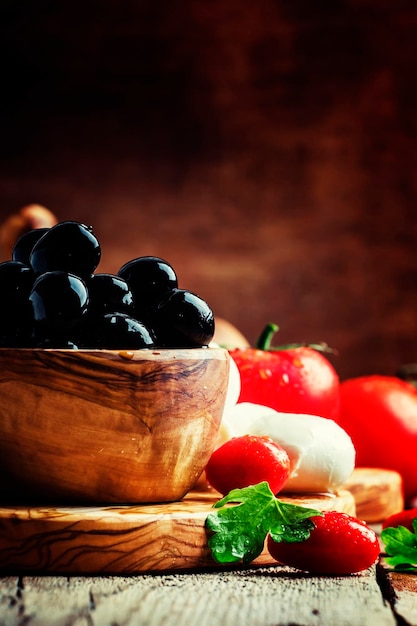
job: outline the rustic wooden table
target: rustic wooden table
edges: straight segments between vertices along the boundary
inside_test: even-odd
[[[345,577],[320,577],[305,575],[288,568],[277,566],[223,571],[171,573],[162,575],[106,576],[87,577],[71,576],[8,576],[0,579],[0,625],[63,626],[178,626],[211,626],[216,623],[225,626],[311,626],[401,626],[417,624],[417,578],[413,576],[389,573],[381,564],[361,574]]]

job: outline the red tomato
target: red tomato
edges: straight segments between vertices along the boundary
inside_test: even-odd
[[[286,451],[269,437],[261,436],[246,435],[230,439],[213,452],[205,469],[207,482],[223,495],[228,494],[232,489],[241,488],[267,481],[271,490],[275,494],[279,492],[289,477],[290,469],[290,460]]]
[[[339,378],[334,368],[324,355],[311,347],[300,346],[281,350],[241,349],[230,350],[230,354],[239,369],[241,380],[241,392],[238,402],[248,402],[265,405],[281,412],[313,414],[318,416],[334,419],[338,416],[340,399],[339,394]]]
[[[382,528],[404,526],[412,532],[414,531],[412,524],[412,520],[417,518],[417,508],[412,508],[393,514],[385,519],[382,525]]]
[[[340,387],[341,401],[341,412],[337,421],[351,437],[356,450],[356,466],[371,467],[395,470],[402,476],[406,501],[417,494],[417,390],[412,384],[391,376],[374,375],[350,379],[343,382]]]
[[[269,534],[267,541],[267,547],[272,557],[281,563],[295,568],[313,573],[327,575],[345,575],[359,572],[368,568],[375,563],[380,552],[379,540],[375,532],[363,522],[342,512],[331,511],[311,518],[315,526],[307,540],[297,543],[275,542]]]

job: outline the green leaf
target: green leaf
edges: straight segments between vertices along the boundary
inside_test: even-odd
[[[385,560],[387,564],[393,567],[398,571],[413,572],[417,572],[417,518],[412,520],[413,532],[403,526],[393,527],[389,527],[382,530],[381,535],[381,539],[384,543],[387,556]]]
[[[249,563],[261,554],[267,536],[270,532],[275,541],[299,542],[307,539],[314,524],[309,518],[323,513],[319,511],[296,505],[284,503],[276,498],[270,489],[267,481],[258,484],[241,489],[233,490],[213,506],[218,510],[206,518],[206,528],[212,532],[208,542],[213,558],[220,563],[234,563],[242,560],[245,564]],[[230,504],[235,504],[235,506],[226,506]]]

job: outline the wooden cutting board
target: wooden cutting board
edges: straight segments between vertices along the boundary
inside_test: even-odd
[[[387,517],[400,511],[404,508],[403,484],[400,474],[393,470],[359,467],[354,470],[352,475],[345,485],[345,488],[351,492],[355,499],[356,511],[356,516],[368,523],[378,523],[384,521]]]
[[[205,521],[213,506],[220,496],[215,491],[191,491],[181,502],[130,506],[50,507],[4,506],[0,508],[0,571],[9,574],[29,573],[66,574],[124,574],[213,569],[220,567],[211,557],[207,544]],[[284,501],[322,510],[338,510],[353,515],[357,514],[356,500],[363,507],[368,491],[374,501],[378,496],[374,488],[370,491],[369,485],[379,483],[380,487],[388,480],[398,483],[397,478],[378,470],[370,470],[365,474],[357,472],[351,482],[355,489],[355,495],[346,489],[342,490],[336,495],[324,495],[291,497],[279,496]],[[254,562],[254,566],[276,564],[265,549],[260,557]],[[395,506],[400,511],[397,497]]]
[[[181,502],[157,505],[91,507],[6,507],[0,508],[0,570],[9,573],[123,574],[146,572],[162,572],[191,569],[206,569],[219,567],[211,557],[207,544],[205,520],[219,496],[216,492],[190,492]],[[334,509],[354,514],[355,508],[353,496],[347,491],[342,491],[336,496],[326,495],[314,497],[281,498],[286,501],[322,510]],[[265,550],[254,565],[274,564],[273,560]]]

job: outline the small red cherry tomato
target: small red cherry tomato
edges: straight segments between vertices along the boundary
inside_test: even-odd
[[[270,438],[263,436],[245,435],[231,438],[213,452],[205,469],[207,482],[215,489],[225,496],[233,489],[241,488],[267,481],[271,490],[275,494],[279,492],[289,477],[290,469],[290,460],[287,452]]]
[[[312,573],[326,575],[346,575],[362,571],[373,565],[376,561],[380,552],[379,540],[375,532],[363,522],[342,512],[329,511],[320,516],[316,516],[311,518],[315,526],[307,540],[295,543],[281,542],[275,542],[269,534],[266,545],[272,557],[282,564]]]
[[[383,523],[382,526],[383,529],[390,527],[394,527],[403,526],[413,532],[412,520],[417,518],[417,508],[412,508],[401,511],[386,518]]]

